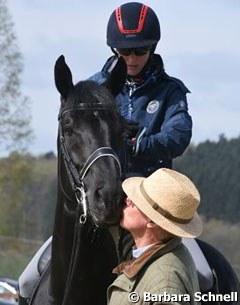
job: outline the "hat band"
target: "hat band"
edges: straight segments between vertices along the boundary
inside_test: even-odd
[[[189,219],[184,219],[178,218],[174,216],[167,211],[163,209],[155,202],[151,199],[145,190],[143,184],[143,180],[142,183],[140,185],[140,190],[143,196],[146,200],[152,207],[152,208],[158,212],[163,216],[168,219],[177,223],[184,224],[186,224],[190,222],[193,218],[193,217]]]

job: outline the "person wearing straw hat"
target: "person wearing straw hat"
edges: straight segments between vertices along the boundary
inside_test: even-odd
[[[194,294],[199,291],[199,287],[197,271],[191,256],[187,249],[181,242],[181,237],[194,238],[200,235],[202,230],[202,223],[197,211],[200,201],[200,196],[198,191],[195,186],[188,177],[171,169],[163,168],[156,171],[147,178],[141,177],[132,177],[125,180],[122,185],[124,191],[126,195],[125,205],[123,209],[120,225],[131,233],[134,239],[135,243],[132,254],[132,260],[122,263],[112,271],[119,276],[108,289],[108,299],[109,305],[126,304],[132,303],[143,304],[197,304],[194,299]]]

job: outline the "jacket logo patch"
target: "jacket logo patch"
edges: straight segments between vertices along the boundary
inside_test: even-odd
[[[151,114],[155,112],[156,112],[159,107],[159,101],[155,100],[151,100],[153,101],[150,101],[146,109],[147,112]]]

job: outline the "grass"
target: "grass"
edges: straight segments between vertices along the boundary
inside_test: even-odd
[[[0,240],[1,247],[0,250],[0,276],[4,277],[8,277],[13,279],[17,279],[25,268],[41,244],[41,242],[37,241],[27,241],[23,239],[17,239],[10,237],[2,237],[1,235]]]
[[[235,270],[237,274],[239,279],[240,279],[240,234],[239,235],[240,229],[240,224],[232,224],[214,219],[209,220],[203,219],[203,235],[199,238],[207,242],[218,249],[227,259]]]

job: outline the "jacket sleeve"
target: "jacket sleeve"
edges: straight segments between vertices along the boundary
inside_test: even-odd
[[[99,84],[100,85],[101,85],[105,82],[107,81],[107,76],[105,72],[101,71],[96,73],[95,74],[88,78],[88,80],[91,80]]]
[[[186,94],[180,88],[176,88],[171,94],[169,98],[167,103],[164,117],[160,132],[153,135],[145,136],[144,135],[139,145],[139,154],[148,159],[154,160],[165,159],[172,159],[176,157],[181,155],[185,150],[189,144],[191,139],[192,133],[192,121],[191,117],[188,112],[188,107],[187,103]]]
[[[109,79],[111,72],[115,65],[118,59],[114,56],[111,56],[106,62],[103,67],[101,71],[96,73],[87,79],[97,82],[100,86],[101,85],[107,81]]]

